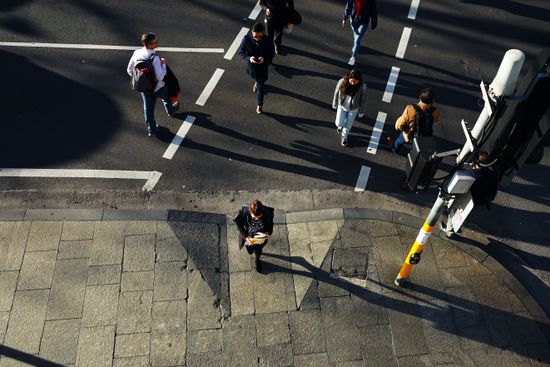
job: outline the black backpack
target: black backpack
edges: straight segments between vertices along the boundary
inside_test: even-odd
[[[131,81],[131,85],[132,89],[138,92],[147,93],[149,94],[154,92],[157,82],[155,71],[153,65],[153,59],[158,55],[152,54],[150,58],[146,60],[139,60],[134,67],[132,73]]]
[[[426,110],[424,110],[419,106],[415,104],[416,105],[412,105],[416,112],[413,124],[413,131],[414,135],[419,136],[433,136],[433,127],[434,119],[433,114],[435,110],[435,107],[430,107]]]

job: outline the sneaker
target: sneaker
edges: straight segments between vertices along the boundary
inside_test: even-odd
[[[275,52],[276,54],[280,54],[281,52],[281,46],[279,45],[275,45]]]
[[[337,127],[337,131],[340,135],[342,131],[342,127]]]
[[[261,114],[263,113],[263,109],[262,106],[257,106],[256,110],[257,114]]]
[[[178,112],[180,105],[178,101],[176,101],[172,103],[172,107],[174,108],[172,113],[168,115],[171,117],[175,117],[173,116]]]
[[[348,65],[352,66],[356,64],[355,63],[356,60],[354,56],[350,57],[350,58],[348,62]]]
[[[389,135],[386,139],[388,146],[394,154],[395,152],[396,154],[396,151],[394,145],[394,139],[390,136]]]
[[[152,135],[152,133],[150,132],[148,132],[148,136],[151,137]]]
[[[348,139],[346,137],[342,137],[341,141],[341,145],[345,147],[345,145],[346,147],[348,143]]]

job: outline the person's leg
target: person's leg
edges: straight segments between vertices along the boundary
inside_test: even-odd
[[[245,245],[245,247],[249,255],[253,255],[252,254],[254,251],[254,246],[249,246]]]
[[[346,117],[345,122],[342,129],[342,139],[347,139],[348,136],[352,127],[353,123],[356,118],[358,114],[358,110],[353,110],[351,111],[346,111]]]
[[[273,39],[276,49],[277,53],[279,52],[282,41],[284,25],[284,20],[282,19],[276,19],[276,22],[274,22],[274,41]]]
[[[368,25],[362,24],[354,24],[351,21],[350,25],[353,31],[354,37],[354,41],[352,49],[352,57],[356,57],[361,45],[361,41],[365,34],[366,34],[368,27]]]
[[[262,107],[263,107],[264,102],[265,88],[265,81],[261,80],[257,80],[256,83],[256,92],[257,106]]]
[[[263,250],[264,245],[260,245],[254,246],[255,260],[255,267],[257,271],[257,272],[261,272],[262,268],[261,262],[260,261],[260,257],[263,251]]]
[[[405,144],[406,143],[404,135],[402,132],[399,132],[395,140],[394,144],[394,148],[395,152],[398,152],[401,146]]]
[[[271,38],[273,42],[274,38],[275,28],[275,23],[273,18],[268,18],[270,19],[265,18],[266,34],[266,36]]]
[[[335,124],[338,130],[338,132],[341,132],[345,123],[346,116],[346,112],[340,105],[337,109],[336,115]]]
[[[156,92],[157,96],[158,97],[162,100],[164,107],[168,115],[171,116],[176,112],[177,108],[177,107],[173,105],[172,101],[168,98],[168,91],[166,87],[167,86],[164,86]]]
[[[148,130],[149,136],[155,134],[156,130],[156,122],[154,117],[154,113],[156,98],[156,94],[149,94],[141,93],[142,98],[144,106],[144,116],[146,125]]]

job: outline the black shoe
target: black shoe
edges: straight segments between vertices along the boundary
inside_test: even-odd
[[[342,127],[337,127],[337,131],[340,135],[342,131]]]
[[[341,141],[341,145],[345,147],[346,145],[347,147],[348,141],[348,140],[349,139],[342,137]]]
[[[258,259],[256,259],[255,264],[256,271],[259,273],[261,273],[262,269],[261,261]]]

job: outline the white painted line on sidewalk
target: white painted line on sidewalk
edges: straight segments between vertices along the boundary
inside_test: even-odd
[[[385,91],[383,96],[382,101],[387,103],[391,103],[392,98],[395,88],[400,70],[400,68],[396,67],[392,67],[388,80]]]
[[[188,115],[182,124],[176,135],[174,137],[171,143],[165,152],[162,158],[168,159],[172,159],[191,127],[195,120],[195,117],[191,115]]]
[[[371,168],[363,165],[361,168],[354,192],[361,192],[365,191],[366,186],[368,182],[369,177],[371,170]]]
[[[409,27],[404,27],[403,31],[398,47],[395,57],[399,59],[403,59],[408,43],[411,33],[412,29]]]
[[[108,50],[128,50],[132,51],[140,48],[138,45],[134,46],[120,46],[110,45],[88,44],[76,44],[54,43],[19,42],[0,42],[0,46],[17,47],[49,48],[79,49]],[[169,47],[159,47],[155,50],[169,52],[196,53],[224,53],[224,48],[191,48]]]
[[[367,153],[376,154],[379,145],[387,115],[387,113],[379,111],[376,120],[371,137],[368,148],[367,149]]]
[[[260,7],[259,1],[258,1],[248,17],[249,19],[254,20],[257,18],[262,9],[261,5]]]
[[[196,104],[203,107],[216,86],[224,72],[224,70],[222,69],[217,68],[201,94],[198,99],[197,98]]]
[[[411,6],[410,9],[408,16],[408,19],[415,19],[417,14],[417,11],[419,7],[420,0],[412,0]]]
[[[8,168],[0,168],[0,177],[22,177],[45,178],[94,178],[117,179],[135,179],[148,180],[142,188],[142,191],[152,191],[163,173],[154,171],[140,171],[118,170],[100,170],[78,169],[30,169]]]
[[[240,31],[227,51],[224,57],[224,59],[226,59],[231,60],[235,54],[241,43],[244,36],[248,33],[249,29],[250,28],[243,27]]]

